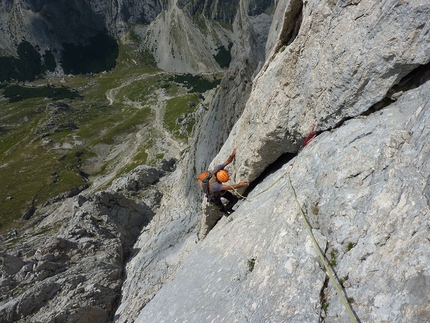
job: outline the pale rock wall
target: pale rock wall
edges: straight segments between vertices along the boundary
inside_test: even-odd
[[[315,322],[321,319],[331,323],[349,321],[348,315],[327,278],[302,222],[286,178],[286,172],[291,171],[292,181],[321,246],[333,263],[358,318],[364,322],[417,322],[429,320],[426,289],[414,287],[429,285],[428,255],[428,202],[422,192],[428,192],[428,113],[428,75],[416,85],[396,88],[396,84],[406,75],[430,60],[428,16],[430,5],[427,1],[353,2],[314,1],[279,1],[275,17],[282,17],[282,21],[273,21],[266,49],[266,63],[253,81],[252,89],[244,110],[227,111],[220,104],[212,106],[197,139],[195,155],[191,149],[188,171],[192,174],[224,161],[234,147],[238,147],[237,159],[229,168],[235,182],[247,177],[254,181],[270,165],[286,152],[296,153],[313,123],[321,134],[289,164],[267,178],[250,193],[249,200],[242,203],[232,217],[223,219],[195,249],[190,239],[179,249],[173,244],[170,252],[163,250],[167,262],[164,270],[147,257],[145,266],[132,267],[133,271],[146,278],[158,268],[167,275],[158,278],[157,292],[146,298],[136,322],[172,321],[207,322]],[[187,217],[195,223],[195,217],[186,212],[171,221],[184,227]],[[223,117],[237,114],[238,118],[230,134]],[[195,203],[195,178],[189,182],[188,202]],[[163,249],[159,242],[175,241],[158,236],[151,248]],[[153,232],[173,234],[173,224]],[[388,96],[390,105],[381,110],[378,104]],[[213,151],[221,145],[220,153],[212,160]],[[132,284],[127,284],[126,296],[133,292]],[[143,254],[129,264],[142,262]],[[129,278],[142,289],[138,278]],[[241,85],[241,77],[236,77],[236,84]],[[127,312],[125,307],[120,310],[123,317]]]
[[[173,174],[162,179],[159,186],[163,196],[160,208],[150,223],[139,238],[135,246],[140,251],[126,266],[127,276],[122,289],[122,301],[115,315],[117,323],[135,321],[144,306],[149,303],[163,285],[175,276],[182,262],[199,247],[198,240],[199,223],[202,216],[201,202],[203,194],[197,189],[196,180],[198,173],[207,166],[222,144],[234,123],[240,115],[240,110],[246,101],[248,97],[252,82],[252,75],[264,59],[265,38],[270,26],[271,16],[263,14],[252,17],[247,16],[247,2],[241,2],[241,7],[234,23],[234,33],[235,41],[232,51],[233,61],[222,82],[219,91],[210,108],[203,117],[202,122],[195,131],[195,141],[184,154],[179,162],[177,169]],[[258,26],[253,26],[253,21],[259,21]]]
[[[313,124],[317,125],[316,132],[334,128],[346,119],[360,115],[389,95],[389,90],[406,75],[420,65],[426,65],[430,60],[430,38],[428,18],[430,14],[430,6],[427,0],[409,2],[391,1],[382,4],[376,1],[367,2],[359,1],[335,4],[329,1],[309,1],[302,3],[302,21],[297,35],[289,45],[290,19],[298,16],[296,8],[301,4],[300,0],[286,1],[286,9],[281,5],[277,6],[285,12],[283,28],[279,28],[279,38],[264,66],[254,82],[253,90],[240,119],[236,124],[214,163],[222,161],[230,152],[234,146],[238,146],[236,180],[245,176],[253,181],[271,163],[284,153],[297,151],[301,143]],[[272,36],[276,34],[272,27]]]
[[[430,104],[429,99],[430,81],[420,87],[405,93],[397,102],[367,117],[352,119],[339,128],[320,135],[293,159],[267,178],[253,190],[235,213],[219,223],[181,265],[174,278],[162,287],[152,300],[142,309],[135,322],[352,322],[333,286],[326,275],[301,216],[288,180],[290,174],[293,187],[320,246],[331,263],[358,320],[362,322],[425,322],[430,320],[428,304],[430,276],[430,249],[428,220],[430,215],[428,192],[430,146],[429,141]]]

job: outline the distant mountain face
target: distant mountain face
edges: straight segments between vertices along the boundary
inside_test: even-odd
[[[5,0],[0,2],[0,58],[19,58],[18,46],[24,42],[31,44],[41,55],[52,55],[59,66],[64,68],[63,63],[64,56],[70,56],[70,53],[64,54],[64,50],[73,46],[83,49],[99,37],[111,37],[117,41],[128,41],[134,37],[134,41],[141,49],[150,51],[161,68],[181,72],[202,72],[215,71],[225,67],[214,58],[220,49],[230,49],[232,37],[231,27],[239,6],[239,0],[198,1],[184,0],[175,1],[161,0],[126,0],[112,1],[78,0],[71,1],[63,0],[56,1],[42,0]],[[252,16],[262,13],[273,5],[273,0],[251,0],[247,14]],[[64,73],[92,72],[84,70],[65,68]],[[194,50],[197,54],[191,55],[183,49]],[[22,77],[11,77],[16,80]],[[77,56],[74,51],[71,56]],[[59,73],[64,71],[59,67]],[[105,58],[96,58],[103,61]],[[109,65],[104,69],[109,69]]]
[[[178,0],[178,7],[185,10],[193,16],[198,14],[202,14],[207,17],[211,19],[220,21],[232,24],[239,2],[239,0],[224,0],[210,1],[206,0],[198,1],[182,0]]]
[[[108,1],[78,0],[71,1],[63,0],[55,1],[43,0],[20,0],[16,1],[4,1],[0,2],[1,28],[0,35],[1,39],[0,48],[2,54],[6,53],[17,46],[21,41],[25,39],[34,45],[56,47],[63,42],[82,43],[99,32],[106,30],[111,34],[116,36],[122,29],[123,23],[142,24],[149,24],[162,10],[162,2],[155,0],[145,0],[141,1],[133,0]]]
[[[57,63],[61,65],[63,58],[63,51],[66,46],[74,46],[83,50],[80,56],[86,56],[84,47],[94,42],[97,37],[110,37],[118,39],[129,30],[127,24],[139,24],[148,25],[163,10],[160,1],[152,0],[139,1],[135,0],[107,1],[78,0],[72,1],[62,0],[58,1],[38,0],[20,0],[16,1],[0,1],[0,57],[16,57],[20,58],[17,49],[24,42],[28,42],[42,55],[48,52],[52,53]],[[66,73],[80,72],[67,68]],[[108,48],[115,54],[116,49]],[[11,78],[20,79],[20,76]],[[72,55],[76,54],[72,50]]]

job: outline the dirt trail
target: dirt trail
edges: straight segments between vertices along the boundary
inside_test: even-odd
[[[108,184],[112,179],[116,178],[125,167],[133,162],[134,158],[143,147],[145,142],[152,140],[154,143],[152,147],[146,150],[149,159],[155,159],[156,155],[162,153],[167,158],[179,158],[183,150],[188,146],[184,143],[178,142],[164,126],[163,122],[166,102],[169,98],[162,89],[154,92],[155,98],[149,106],[155,118],[152,123],[141,127],[137,127],[136,131],[127,135],[121,143],[111,146],[103,146],[98,147],[101,155],[105,156],[101,162],[102,164],[109,162],[111,169],[108,174],[94,178],[91,190],[95,191]],[[121,89],[137,81],[154,76],[154,75],[144,74],[128,80],[117,87],[106,91],[106,97],[109,102],[109,105],[113,105],[117,101],[116,97]],[[143,103],[126,100],[122,102],[135,108],[143,108],[146,102]]]
[[[124,87],[128,86],[132,83],[136,81],[138,81],[154,76],[151,74],[143,74],[141,75],[130,79],[122,83],[119,87],[113,88],[107,91],[106,92],[106,97],[109,102],[109,105],[111,105],[115,102],[115,98],[119,91]]]
[[[165,113],[166,107],[166,101],[170,98],[164,94],[163,90],[156,91],[157,98],[157,102],[155,105],[151,105],[151,110],[155,115],[155,119],[153,125],[154,129],[160,134],[160,139],[171,148],[168,149],[175,149],[170,152],[174,155],[173,157],[179,158],[180,154],[187,146],[187,144],[177,141],[174,137],[164,126],[164,121],[163,121]]]

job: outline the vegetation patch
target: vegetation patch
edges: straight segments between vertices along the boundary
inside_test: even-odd
[[[155,92],[166,83],[160,83],[164,81],[166,77],[160,74],[156,74],[154,75],[149,75],[146,77],[132,83],[126,87],[123,88],[118,92],[117,97],[121,98],[135,102],[147,102],[152,99],[150,98],[155,96]]]
[[[0,203],[2,212],[0,222],[0,228],[20,216],[27,211],[33,201],[37,204],[43,203],[48,199],[72,188],[83,184],[84,180],[80,175],[79,170],[79,160],[75,155],[74,151],[67,153],[63,159],[59,158],[55,158],[56,154],[50,153],[46,153],[45,149],[39,145],[30,143],[28,138],[24,138],[12,153],[2,160],[2,170],[0,173],[0,181],[3,183],[0,191],[1,198]]]
[[[68,102],[69,108],[53,113],[51,109],[47,109],[47,103],[45,98],[33,98],[28,100],[12,103],[0,102],[0,112],[3,117],[0,127],[0,180],[3,184],[0,188],[0,231],[7,229],[11,224],[22,216],[33,204],[37,207],[52,198],[64,192],[85,184],[89,175],[83,170],[86,164],[97,156],[93,149],[96,143],[116,144],[121,137],[137,130],[134,128],[146,123],[151,114],[149,108],[140,109],[130,108],[125,110],[107,106],[102,107],[98,105],[87,106],[80,101]],[[142,152],[139,156],[135,156],[131,167],[146,162],[146,153]]]
[[[164,123],[167,129],[179,139],[185,139],[189,136],[182,135],[179,131],[181,127],[180,123],[180,119],[184,118],[190,113],[195,111],[195,106],[199,101],[197,95],[193,94],[186,94],[188,95],[173,98],[167,101],[166,110],[164,119]],[[190,131],[190,128],[186,128]]]
[[[175,82],[184,85],[188,89],[190,93],[203,93],[216,87],[220,84],[220,80],[218,79],[213,80],[209,80],[201,76],[189,74],[189,73],[179,75],[175,75],[171,77],[166,81],[171,82]]]
[[[248,259],[248,272],[250,273],[254,270],[255,264],[256,259],[254,258],[250,258],[252,259]]]
[[[125,168],[121,174],[124,174],[129,172],[136,168],[136,167],[140,165],[147,164],[148,155],[145,149],[141,149],[134,157],[131,163]]]
[[[231,49],[233,45],[232,43],[229,43],[228,48],[227,50],[223,45],[222,45],[217,48],[217,53],[218,54],[214,55],[214,58],[221,68],[228,68],[231,62]]]
[[[91,142],[93,145],[101,142],[107,144],[114,144],[116,139],[125,134],[136,131],[136,126],[143,124],[147,122],[151,112],[149,108],[143,109],[133,109],[132,111],[128,111],[124,114],[116,115],[117,118],[124,118],[111,127],[107,127],[108,123],[103,123],[103,127],[106,128],[102,135],[95,140]],[[96,121],[99,122],[99,120]]]
[[[329,307],[329,302],[323,302],[322,305],[322,310],[325,312],[323,313],[327,313],[327,311]]]
[[[18,58],[12,57],[0,57],[0,82],[16,80],[19,81],[32,81],[42,76],[47,71],[54,71],[56,67],[55,59],[51,51],[47,51],[41,56],[38,50],[27,41],[23,41],[18,45],[17,50]]]
[[[330,265],[333,267],[337,266],[337,261],[338,251],[336,249],[332,249],[330,252]]]
[[[10,103],[19,101],[31,98],[51,98],[54,100],[69,99],[73,99],[79,97],[77,92],[67,88],[63,87],[52,87],[51,85],[47,85],[42,87],[25,87],[18,85],[12,85],[6,87],[3,91],[3,96],[9,99]]]
[[[352,242],[349,242],[347,245],[346,251],[350,251],[351,249],[355,247],[356,244]]]

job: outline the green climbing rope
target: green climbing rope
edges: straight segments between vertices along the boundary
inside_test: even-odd
[[[328,263],[321,249],[312,232],[312,229],[308,221],[305,216],[304,212],[299,202],[294,188],[292,184],[289,171],[288,173],[288,178],[291,190],[292,190],[296,203],[299,209],[304,222],[307,228],[309,234],[314,244],[314,245],[318,252],[320,258],[323,263],[326,270],[341,299],[343,304],[347,311],[350,317],[352,322],[358,322],[358,321],[352,310],[352,309],[342,290],[340,285],[335,277],[335,276],[331,267]]]

